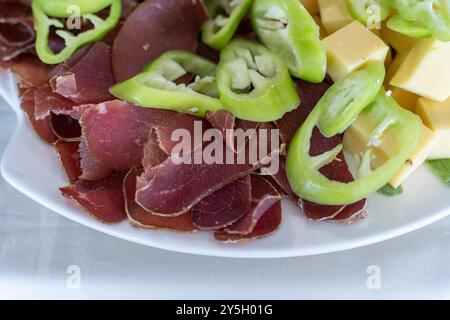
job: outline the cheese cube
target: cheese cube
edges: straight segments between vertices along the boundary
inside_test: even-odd
[[[319,13],[318,1],[316,0],[300,0],[304,6],[308,11],[311,15],[315,15]]]
[[[406,56],[403,55],[398,53],[397,54],[393,60],[388,67],[386,73],[385,79],[385,83],[389,83],[394,76],[398,70],[402,65],[406,57]]]
[[[319,7],[321,19],[327,33],[329,34],[333,33],[352,22],[354,20],[349,14],[344,0],[318,0]]]
[[[393,87],[391,90],[392,92],[392,96],[397,102],[400,106],[414,113],[415,112],[419,96],[413,93],[406,91],[402,89]]]
[[[388,28],[385,23],[383,23],[379,32],[381,39],[387,44],[393,48],[396,52],[398,54],[406,55],[416,43],[418,39],[401,34]]]
[[[371,155],[372,159],[371,163],[373,170],[381,166],[392,157],[395,156],[398,146],[396,140],[395,135],[387,129],[380,139],[379,143],[375,146],[368,146],[368,139],[374,127],[370,120],[361,114],[357,119],[346,131],[344,135],[343,143],[345,150],[354,155],[358,162],[369,148],[372,150]],[[399,187],[416,169],[424,163],[436,142],[436,137],[433,131],[422,125],[422,132],[419,144],[414,152],[395,176],[389,183],[389,184],[395,188]]]
[[[434,130],[437,137],[437,142],[428,157],[430,159],[443,159],[450,158],[450,98],[443,102],[432,101],[421,97],[418,101],[417,109],[416,111],[426,125],[433,130]]]
[[[358,21],[355,21],[350,24],[322,40],[323,43],[327,49],[328,73],[335,82],[350,73],[360,68],[370,61],[377,60],[384,62],[390,48],[379,38]]]
[[[433,38],[419,40],[410,51],[406,57],[403,63],[395,74],[389,84],[417,94],[432,100],[443,101],[447,99],[450,95],[450,65],[449,61],[450,55],[450,42],[442,42]]]

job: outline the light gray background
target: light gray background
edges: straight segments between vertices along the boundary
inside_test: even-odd
[[[223,259],[172,253],[135,244],[111,237],[72,222],[40,206],[13,189],[0,177],[0,298],[36,298],[77,299],[81,298],[188,299],[263,299],[358,298],[369,299],[392,298],[450,298],[450,218],[446,219],[405,236],[367,247],[327,255],[273,260]],[[15,116],[8,106],[0,99],[0,153],[2,153],[15,126]],[[67,283],[71,278],[67,271],[74,265],[82,271],[79,290]],[[378,274],[369,273],[374,269],[379,271],[381,289],[373,289],[372,281]]]

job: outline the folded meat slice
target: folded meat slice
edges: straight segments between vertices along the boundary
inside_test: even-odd
[[[31,8],[18,2],[2,1],[0,3],[0,61],[9,61],[15,58],[21,54],[33,48],[34,46],[35,33],[33,23]]]
[[[164,217],[152,214],[146,211],[135,202],[136,184],[136,179],[139,173],[137,169],[134,168],[129,171],[124,180],[123,189],[125,200],[125,205],[128,218],[132,224],[138,227],[153,229],[163,229],[182,232],[194,232],[196,229],[192,222],[192,214],[188,212],[177,217]]]
[[[53,76],[50,82],[54,93],[58,94],[72,101],[76,105],[88,104],[104,102],[112,99],[109,89],[115,82],[112,70],[111,59],[111,47],[103,42],[97,42],[85,51],[81,51],[76,58],[69,62],[64,64],[59,68],[53,71]],[[59,75],[54,75],[56,72]]]
[[[26,53],[15,59],[11,63],[10,70],[16,75],[18,79],[18,83],[20,88],[28,88],[37,87],[49,81],[49,73],[51,69],[49,66],[41,62],[34,54]]]
[[[197,37],[202,25],[207,19],[207,14],[202,0],[146,0],[137,7],[129,16],[115,39],[112,58],[114,74],[117,81],[123,81],[130,78],[138,73],[150,62],[168,50],[184,50],[194,52],[197,46]]]
[[[265,212],[256,224],[251,233],[245,235],[229,233],[225,231],[216,231],[214,234],[215,239],[222,242],[231,243],[235,243],[246,242],[250,240],[263,238],[268,236],[276,232],[281,224],[282,214],[281,201],[277,201],[276,203]]]
[[[71,110],[75,104],[72,101],[58,94],[53,92],[51,87],[49,84],[45,84],[35,89],[35,117],[38,121],[49,117],[52,112],[56,112],[60,113],[62,112]]]
[[[71,184],[75,184],[78,180],[81,174],[80,160],[79,149],[79,142],[75,142],[57,141],[54,145],[57,152],[63,169],[68,179]]]
[[[68,115],[60,114],[54,114],[52,113],[50,117],[51,125],[52,125],[52,129],[55,135],[61,140],[70,142],[71,141],[80,141],[81,137],[81,128],[77,120]]]
[[[121,222],[126,219],[125,204],[123,193],[123,188],[124,174],[119,173],[115,173],[102,180],[92,181],[78,180],[75,184],[61,188],[59,189],[63,195],[71,199],[95,218],[102,222],[111,224]]]
[[[213,193],[201,201],[192,208],[192,217],[194,225],[201,230],[215,230],[223,228],[234,223],[246,214],[252,203],[252,187],[250,175],[247,175],[232,182]]]

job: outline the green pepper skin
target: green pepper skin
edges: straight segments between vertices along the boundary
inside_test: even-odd
[[[318,125],[322,134],[327,137],[332,137],[343,132],[354,120],[361,111],[376,97],[382,86],[385,75],[385,69],[383,64],[378,61],[373,61],[362,69],[352,73],[335,83],[323,96],[315,107],[323,110]]]
[[[221,100],[224,108],[234,114],[237,118],[250,121],[265,122],[274,121],[282,118],[284,114],[297,108],[300,104],[300,100],[289,72],[286,66],[280,58],[265,47],[253,41],[239,40],[233,40],[221,53],[221,60],[217,72],[217,82]],[[237,88],[233,88],[237,82],[240,86],[243,82],[242,92]],[[250,92],[245,91],[247,85],[251,87]],[[259,68],[255,65],[260,62]]]
[[[261,42],[274,52],[278,54],[282,59],[287,64],[292,75],[306,81],[317,83],[322,82],[325,77],[327,64],[326,50],[320,40],[320,35],[319,28],[311,16],[299,0],[256,0],[252,8],[251,19],[254,29]]]
[[[222,105],[218,97],[217,87],[215,82],[216,70],[216,65],[212,62],[204,58],[188,52],[180,51],[168,51],[148,65],[141,73],[130,79],[115,85],[110,90],[111,94],[120,99],[144,107],[151,108],[164,109],[204,116],[207,111],[216,111],[222,109]],[[186,85],[177,85],[173,82],[188,73],[211,80],[203,87],[204,93],[198,92]]]
[[[345,0],[347,9],[353,18],[359,21],[365,25],[367,25],[370,19],[375,13],[372,8],[378,7],[380,16],[380,22],[384,20],[389,16],[392,11],[392,0]]]
[[[62,18],[66,18],[70,17],[73,13],[72,9],[75,5],[80,11],[80,13],[87,14],[91,14],[96,13],[112,5],[113,0],[35,0],[32,2],[39,2],[40,7],[43,12],[47,15],[53,17]]]
[[[387,23],[387,27],[394,31],[411,37],[418,38],[426,38],[431,36],[429,29],[422,25],[417,21],[413,22],[405,20],[401,16],[397,15],[389,19]]]
[[[230,41],[233,37],[240,23],[244,18],[249,11],[252,5],[253,0],[242,0],[237,7],[233,9],[230,16],[227,18],[228,20],[224,26],[220,27],[217,26],[215,20],[216,17],[211,18],[204,24],[202,32],[202,38],[203,42],[207,44],[211,47],[215,49],[220,50],[224,48]],[[213,7],[209,9],[209,11],[214,11],[209,14],[215,14],[215,8]]]
[[[426,27],[434,37],[444,42],[450,41],[450,0],[396,0],[395,4],[399,14],[405,20],[413,22],[418,21]]]
[[[324,205],[346,205],[360,200],[375,192],[384,186],[392,179],[415,149],[420,139],[421,122],[418,117],[398,105],[393,98],[387,96],[382,89],[373,102],[361,112],[376,125],[375,133],[382,134],[383,130],[387,128],[394,133],[398,144],[398,153],[377,169],[369,172],[350,183],[343,183],[330,180],[320,173],[319,168],[331,161],[342,149],[342,144],[326,154],[315,157],[310,157],[310,143],[313,130],[320,121],[322,116],[329,112],[321,107],[316,107],[298,131],[290,145],[287,157],[286,170],[291,187],[300,198]],[[341,132],[347,124],[342,123]]]
[[[108,0],[111,5],[110,13],[108,18],[104,20],[90,13],[90,10],[98,8],[93,5],[87,7],[88,12],[80,11],[82,17],[91,21],[94,25],[94,29],[79,33],[78,35],[74,35],[64,30],[64,24],[53,16],[49,16],[44,10],[42,6],[45,2],[47,9],[52,7],[48,4],[55,2],[55,0],[47,2],[47,0],[33,0],[32,7],[36,33],[36,51],[41,61],[47,64],[58,64],[63,62],[72,56],[77,50],[86,45],[101,39],[116,26],[120,19],[122,5],[121,0]],[[48,41],[51,27],[57,27],[56,34],[63,38],[66,42],[66,46],[60,53],[54,53],[49,46]],[[67,5],[69,1],[62,1],[60,5]],[[106,1],[99,1],[104,5]],[[58,8],[57,13],[61,13]],[[78,3],[77,0],[72,3]]]

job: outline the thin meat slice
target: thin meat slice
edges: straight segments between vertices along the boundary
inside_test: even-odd
[[[49,84],[44,84],[35,90],[35,117],[38,121],[46,118],[50,116],[51,112],[59,112],[72,109],[74,105],[73,102],[65,98],[60,95],[53,92]]]
[[[93,154],[88,147],[85,138],[81,137],[79,148],[80,158],[80,164],[82,172],[80,177],[81,179],[94,181],[103,179],[113,172],[113,169],[107,166]]]
[[[367,199],[363,199],[353,204],[348,205],[339,213],[330,220],[329,221],[338,223],[343,224],[350,224],[355,223],[364,218],[368,216],[368,212],[365,210],[367,203]]]
[[[197,45],[197,37],[202,25],[207,19],[207,14],[202,0],[146,0],[141,4],[130,14],[115,40],[112,57],[114,74],[117,81],[123,81],[130,78],[138,73],[150,62],[168,50],[183,50],[195,52]]]
[[[11,71],[16,75],[18,79],[18,83],[21,88],[30,88],[39,86],[47,82],[49,78],[50,67],[42,62],[35,56],[31,54],[27,53],[20,56],[13,61],[10,67]]]
[[[80,160],[79,149],[79,142],[75,142],[57,141],[54,145],[57,152],[63,169],[68,179],[71,184],[75,184],[78,180],[81,174]]]
[[[250,208],[252,200],[252,186],[250,176],[247,175],[230,183],[204,199],[194,206],[192,210],[193,215],[192,217],[194,225],[201,230],[214,230],[221,229],[235,222],[245,215]]]
[[[237,234],[243,236],[247,235],[253,232],[254,229],[260,219],[273,205],[281,200],[281,196],[275,187],[266,179],[257,175],[251,175],[251,205],[249,209],[243,217],[231,225],[225,228],[225,232],[232,234]]]
[[[282,216],[281,201],[278,201],[264,213],[262,217],[261,217],[251,233],[246,235],[234,234],[229,233],[224,231],[216,231],[214,234],[215,239],[222,242],[231,243],[240,243],[255,239],[259,239],[271,235],[276,232],[281,224]]]
[[[125,205],[128,218],[132,224],[138,227],[154,229],[162,229],[183,232],[194,232],[196,229],[192,223],[192,214],[189,212],[177,217],[164,217],[152,214],[146,211],[135,202],[136,184],[136,179],[139,173],[138,170],[133,168],[129,172],[126,176],[124,182],[123,189],[125,200]]]
[[[70,116],[62,114],[54,114],[52,113],[50,117],[51,121],[52,129],[54,133],[60,140],[69,141],[80,141],[81,135],[81,128],[78,121]]]
[[[275,184],[274,186],[279,188],[282,194],[286,195],[286,196],[295,201],[298,201],[298,197],[293,191],[290,184],[287,176],[286,171],[285,165],[286,159],[284,156],[280,156],[279,161],[279,170],[271,175],[272,180]]]
[[[31,125],[40,138],[46,142],[52,144],[58,140],[58,137],[54,134],[51,123],[49,118],[41,120],[36,120],[35,115],[35,89],[28,89],[21,98],[21,108],[26,114],[28,118]]]
[[[63,75],[53,77],[51,81],[52,91],[70,100],[76,105],[98,103],[113,99],[108,89],[114,84],[114,78],[111,63],[111,47],[103,42],[97,42],[92,46],[76,64],[66,70]]]
[[[120,173],[115,173],[110,176],[102,180],[96,181],[91,181],[79,180],[73,185],[60,188],[61,193],[72,200],[84,209],[95,218],[104,223],[108,223],[110,224],[122,222],[126,219],[125,204],[123,193],[123,187],[124,175]]]

